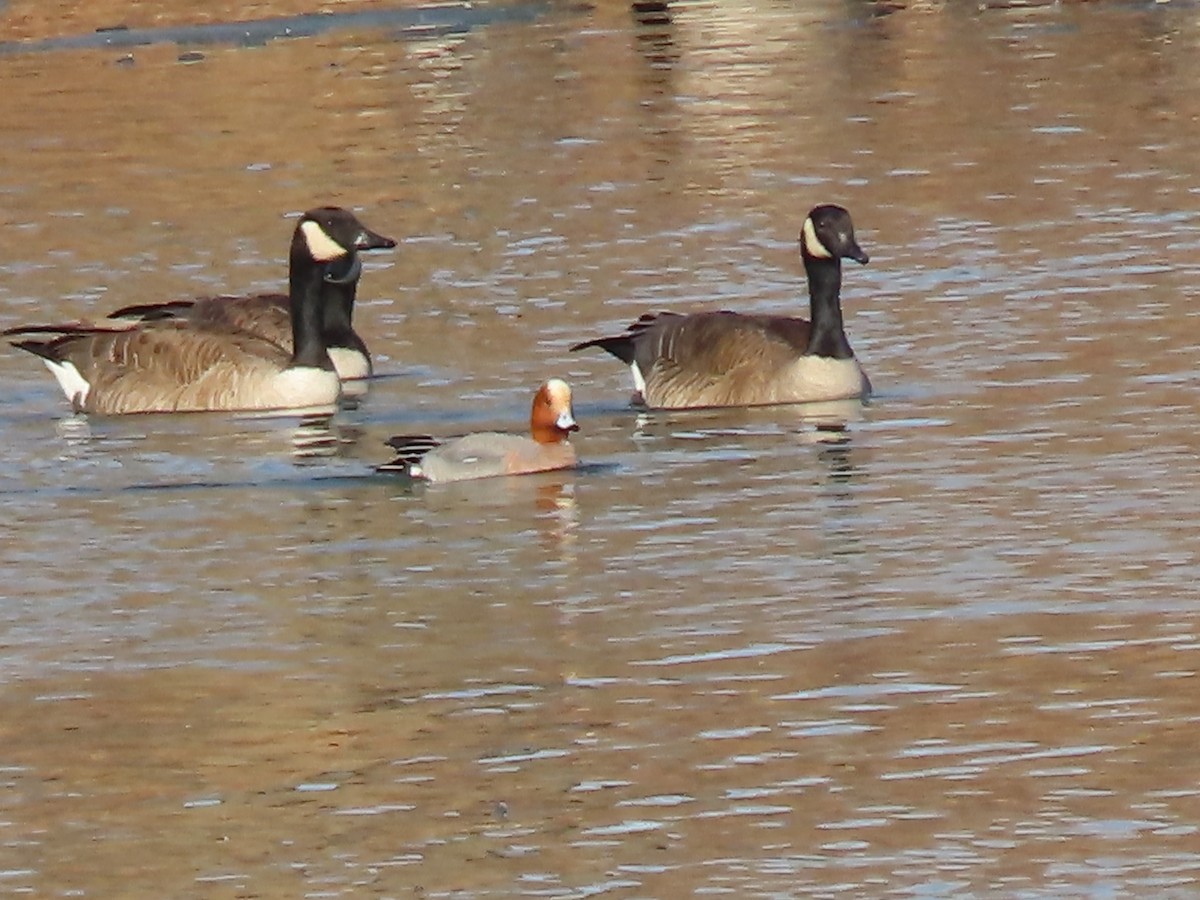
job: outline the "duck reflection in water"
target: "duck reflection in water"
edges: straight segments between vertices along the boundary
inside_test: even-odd
[[[489,521],[520,520],[523,524],[515,527],[536,535],[544,560],[555,560],[562,563],[575,563],[578,537],[579,511],[575,485],[581,469],[556,471],[515,478],[496,478],[433,484],[418,480],[386,478],[403,493],[419,496],[423,506],[435,514],[460,515],[465,504]]]

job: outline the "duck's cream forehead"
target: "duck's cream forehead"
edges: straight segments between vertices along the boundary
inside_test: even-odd
[[[303,235],[312,258],[319,262],[327,262],[345,256],[349,251],[335,240],[316,222],[311,219],[300,224],[300,230]]]
[[[547,381],[543,387],[543,390],[549,398],[552,404],[559,406],[569,406],[571,402],[571,389],[565,381],[555,378]]]
[[[805,221],[802,230],[802,239],[805,249],[810,256],[820,258],[828,258],[832,256],[831,252],[826,248],[817,236],[811,215]]]

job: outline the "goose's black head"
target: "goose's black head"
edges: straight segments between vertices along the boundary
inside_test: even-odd
[[[297,225],[293,239],[291,253],[294,261],[299,257],[312,262],[322,269],[323,280],[335,284],[344,284],[357,281],[362,269],[357,252],[365,250],[394,248],[397,242],[366,228],[351,212],[339,207],[318,207],[305,212]]]
[[[802,254],[806,259],[850,259],[865,265],[870,259],[856,241],[851,217],[847,210],[837,205],[824,204],[813,207],[804,223],[800,239]]]

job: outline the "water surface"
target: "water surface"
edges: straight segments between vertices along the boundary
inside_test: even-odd
[[[50,896],[1019,896],[1193,896],[1200,879],[1196,589],[1200,571],[1191,526],[1199,495],[1193,382],[1200,178],[1200,36],[1193,4],[1096,3],[1011,9],[749,1],[671,4],[666,16],[606,3],[423,36],[366,24],[252,47],[213,43],[193,57],[170,39],[137,47],[73,46],[0,56],[0,327],[209,292],[278,289],[294,214],[317,203],[344,203],[401,246],[367,260],[357,318],[381,373],[365,403],[323,427],[288,419],[218,416],[73,417],[37,360],[13,350],[0,354],[0,555],[6,580],[0,612],[0,891]],[[845,269],[844,303],[851,340],[879,391],[868,405],[642,414],[628,407],[628,373],[604,354],[567,354],[569,343],[619,328],[647,309],[804,310],[796,237],[808,207],[829,200],[849,207],[872,263]],[[393,432],[522,426],[534,386],[552,374],[575,384],[584,470],[488,484],[422,488],[371,473]],[[0,11],[28,41],[86,34],[114,18],[65,16],[56,31],[15,1]],[[145,28],[204,24],[166,1]],[[281,2],[261,18],[313,12]]]

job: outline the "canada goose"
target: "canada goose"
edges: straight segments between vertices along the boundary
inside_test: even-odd
[[[366,229],[349,211],[335,207],[320,207],[304,213],[294,230],[289,257],[289,304],[293,352],[260,336],[231,329],[199,327],[180,319],[18,327],[2,332],[8,336],[47,335],[51,337],[14,341],[14,345],[42,357],[76,411],[106,414],[224,410],[296,409],[334,406],[340,394],[340,383],[329,356],[322,330],[323,305],[339,302],[339,291],[356,282],[362,270],[357,251],[393,247],[396,242]]]
[[[812,209],[802,227],[800,246],[810,291],[810,319],[720,311],[685,314],[667,312],[644,314],[621,335],[590,340],[573,345],[571,351],[598,346],[630,365],[636,389],[634,401],[652,408],[681,408],[742,406],[834,400],[869,396],[870,384],[845,336],[840,305],[841,259],[848,258],[865,265],[869,258],[856,241],[850,214],[840,206],[822,204]]]
[[[577,463],[577,456],[568,439],[570,433],[579,429],[573,414],[570,387],[561,379],[551,379],[540,387],[533,400],[530,419],[530,436],[493,432],[471,434],[446,440],[426,435],[404,435],[392,437],[386,443],[399,453],[392,461],[378,467],[378,471],[401,471],[413,478],[436,482],[460,481],[494,476],[527,474],[574,467]]]
[[[243,296],[217,296],[126,306],[109,314],[108,319],[144,322],[178,319],[206,328],[239,330],[262,338],[292,352],[292,336],[289,295],[281,293],[260,293]],[[330,301],[322,304],[322,331],[327,351],[342,382],[369,379],[373,373],[371,356],[364,341],[353,328],[352,319],[358,278],[327,280],[326,294]]]

